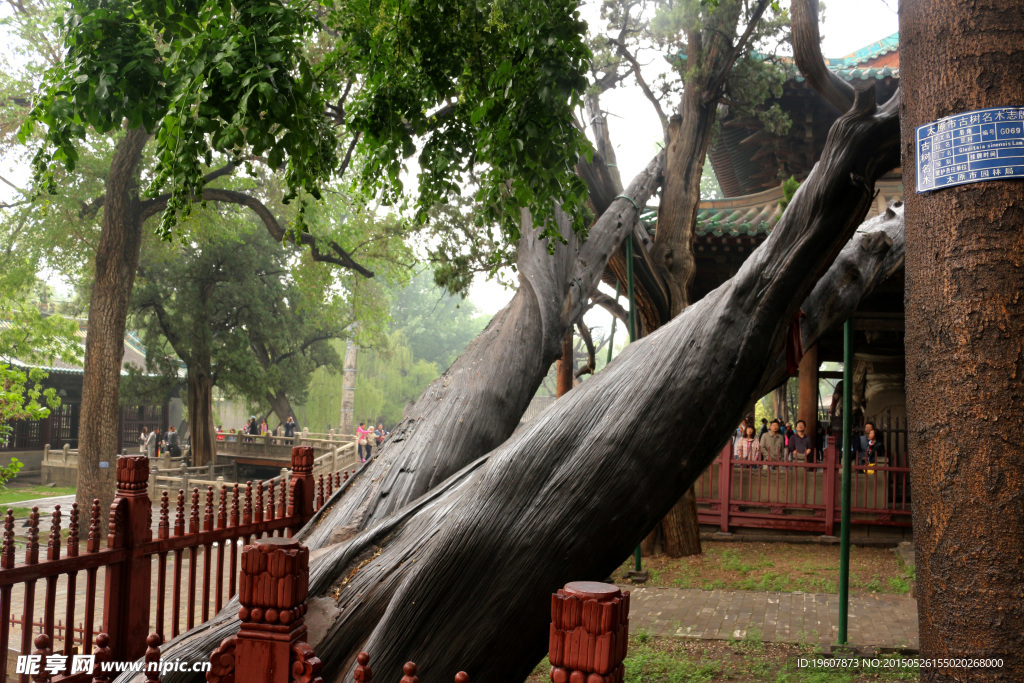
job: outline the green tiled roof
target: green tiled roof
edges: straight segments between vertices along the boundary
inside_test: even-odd
[[[899,33],[896,32],[870,45],[861,48],[855,52],[842,58],[834,59],[826,59],[829,67],[835,71],[850,69],[865,62],[895,51],[899,50]]]
[[[880,80],[888,77],[899,78],[899,68],[886,67],[862,69],[857,68],[851,69],[840,69],[832,68],[831,70],[842,78],[847,81],[864,81],[873,79]],[[800,82],[805,81],[804,77],[795,71],[793,77],[795,81]]]

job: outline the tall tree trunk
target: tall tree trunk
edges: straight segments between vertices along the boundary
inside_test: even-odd
[[[941,667],[920,670],[924,681],[1024,680],[1024,553],[1024,456],[1020,431],[1024,418],[1024,189],[1020,180],[981,182],[916,194],[914,128],[950,115],[988,107],[1024,106],[1024,34],[1020,1],[985,0],[969,3],[918,0],[900,5],[901,79],[907,96],[902,114],[907,236],[906,314],[908,450],[911,454],[921,655],[930,658],[1003,658],[1003,668],[978,671]],[[1019,117],[1003,127],[1024,127]]]
[[[310,592],[317,597],[311,603],[309,639],[324,662],[327,680],[349,681],[356,651],[372,653],[374,671],[385,680],[396,677],[404,661],[415,660],[424,676],[438,679],[464,668],[474,680],[521,681],[545,652],[548,630],[548,595],[569,580],[600,579],[608,575],[689,487],[728,437],[748,403],[770,387],[789,320],[871,206],[874,180],[898,163],[897,102],[876,112],[862,95],[853,111],[840,119],[830,134],[823,160],[798,192],[776,229],[733,279],[654,334],[632,345],[603,371],[568,395],[498,449],[472,463],[416,501],[350,540],[318,553],[311,567]],[[237,628],[237,605],[228,605],[217,619],[164,648],[164,657],[192,659],[207,655],[216,643]],[[690,439],[678,439],[679,424],[698,424]],[[315,516],[302,534],[320,525],[329,511]],[[825,315],[848,315],[851,309],[833,305]],[[714,400],[706,400],[709,383],[717,387]],[[188,678],[172,672],[165,683]]]
[[[187,408],[189,417],[191,458],[194,466],[206,465],[213,461],[216,453],[216,434],[212,411],[213,399],[212,393],[214,384],[209,368],[189,367],[187,377]]]
[[[148,136],[141,128],[128,131],[117,145],[106,181],[101,234],[96,254],[94,279],[91,290],[79,430],[79,448],[76,499],[81,509],[89,509],[93,499],[99,499],[104,506],[109,506],[114,495],[116,469],[113,464],[118,447],[119,397],[124,335],[131,291],[139,259],[142,238],[138,190],[138,169]],[[100,460],[111,461],[111,467],[100,469]]]

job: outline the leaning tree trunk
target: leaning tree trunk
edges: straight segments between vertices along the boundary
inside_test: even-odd
[[[495,451],[479,459],[392,516],[381,519],[352,540],[315,553],[311,578],[310,636],[331,681],[349,680],[357,651],[370,651],[377,676],[397,679],[403,662],[414,659],[425,678],[441,678],[464,668],[474,680],[521,681],[545,652],[550,593],[569,580],[601,579],[613,570],[713,459],[753,397],[762,394],[792,316],[871,206],[874,180],[898,163],[897,102],[875,111],[871,97],[861,95],[854,109],[833,126],[822,160],[799,191],[770,237],[751,255],[735,277],[666,326],[629,347],[601,373],[575,389]],[[217,619],[167,646],[165,657],[206,657],[220,639],[238,629],[230,604]],[[677,437],[680,424],[699,425],[686,441]],[[187,677],[172,673],[166,683]],[[709,400],[706,386],[718,389]],[[320,525],[319,515],[306,528]]]
[[[190,431],[191,464],[195,466],[206,465],[212,462],[216,454],[216,434],[213,416],[213,389],[214,383],[209,369],[189,367],[186,380],[187,384],[186,396]]]
[[[273,411],[278,417],[282,424],[286,422],[289,416],[294,418],[295,413],[289,399],[283,391],[267,391],[266,398]]]
[[[998,124],[1020,136],[1024,90],[1024,31],[1021,27],[1021,4],[1016,0],[985,0],[968,4],[921,0],[900,4],[901,77],[907,96],[902,114],[907,235],[906,312],[908,447],[911,457],[921,657],[933,658],[1003,658],[1001,669],[921,668],[923,681],[993,680],[1024,681],[1024,449],[1021,445],[1024,401],[1024,185],[1020,180],[979,182],[916,195],[914,128],[949,115],[991,107],[1017,106],[1014,120]]]
[[[500,445],[511,435],[552,363],[562,352],[562,340],[580,315],[591,293],[595,292],[608,259],[639,218],[635,207],[625,199],[615,199],[590,230],[587,242],[580,246],[563,215],[558,222],[567,243],[556,246],[554,254],[549,254],[547,241],[539,240],[528,213],[524,213],[518,260],[520,287],[512,301],[498,313],[444,374],[432,383],[407,411],[372,461],[358,472],[348,494],[331,507],[323,522],[306,528],[300,538],[312,548],[349,538],[374,522],[405,506],[477,458]],[[626,190],[642,205],[659,185],[662,155],[657,156]]]
[[[114,496],[114,467],[100,469],[100,460],[115,460],[118,446],[119,398],[125,332],[130,296],[140,255],[142,236],[138,189],[138,169],[148,136],[141,128],[128,131],[116,147],[105,185],[102,228],[96,254],[94,279],[91,290],[79,429],[79,448],[76,499],[81,509],[89,509],[94,499],[99,499],[104,506],[109,506]]]

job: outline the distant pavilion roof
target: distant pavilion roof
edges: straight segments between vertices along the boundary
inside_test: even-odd
[[[133,366],[141,371],[146,369],[146,350],[137,336],[128,331],[124,338],[124,354],[122,360],[121,375],[127,375],[129,367]],[[60,359],[56,358],[51,361],[52,365],[43,365],[27,363],[17,358],[12,358],[10,363],[21,368],[38,367],[52,374],[84,374],[84,369],[81,365],[68,363]],[[79,319],[79,328],[76,336],[80,347],[81,354],[83,358],[87,333],[87,322]],[[13,325],[10,321],[0,319],[0,329],[12,329]]]

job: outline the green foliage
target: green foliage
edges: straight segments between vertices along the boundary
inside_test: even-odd
[[[40,93],[19,135],[23,143],[43,138],[33,162],[38,187],[56,191],[55,168],[76,169],[96,132],[104,137],[139,128],[155,136],[156,146],[148,195],[167,194],[160,232],[166,236],[189,212],[204,183],[203,176],[219,155],[245,165],[252,176],[255,160],[283,173],[285,203],[294,197],[320,199],[323,186],[343,168],[355,169],[360,189],[386,203],[404,204],[401,174],[418,150],[417,218],[427,220],[429,208],[459,193],[461,183],[477,182],[478,225],[500,225],[505,245],[518,239],[519,208],[529,208],[554,236],[553,207],[562,204],[581,232],[587,223],[585,186],[572,172],[576,160],[590,151],[585,138],[574,128],[572,113],[582,91],[589,52],[581,37],[584,27],[573,1],[495,0],[486,3],[330,2],[298,4],[272,0],[234,2],[72,0],[59,24],[59,60],[50,63]],[[494,264],[507,260],[507,250],[496,250]],[[302,207],[293,218],[305,230]],[[339,144],[347,148],[342,165]]]
[[[783,198],[778,201],[780,208],[785,209],[792,199],[801,183],[792,176],[783,182]]]
[[[14,420],[27,419],[38,420],[48,416],[51,408],[57,407],[60,401],[54,388],[44,388],[42,382],[48,374],[38,368],[30,368],[26,371],[6,364],[0,364],[0,441],[4,440],[10,433],[12,429],[10,422]],[[4,480],[0,474],[0,481]]]
[[[0,491],[6,490],[6,485],[8,481],[17,475],[17,474],[23,467],[23,463],[16,458],[12,457],[9,464],[0,467]]]

